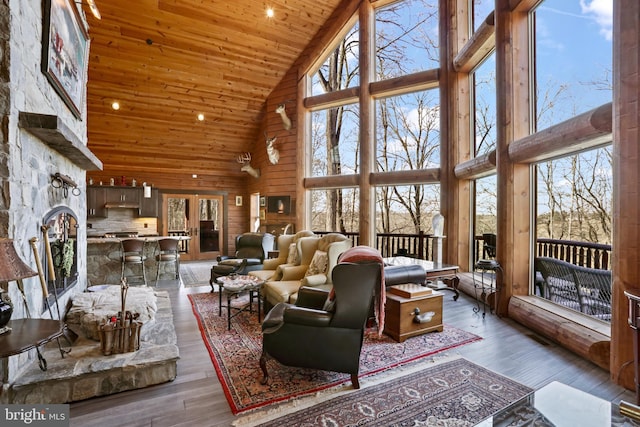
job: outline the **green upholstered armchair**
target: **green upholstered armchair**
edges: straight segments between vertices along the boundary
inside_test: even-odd
[[[262,324],[263,336],[263,349],[260,361],[260,365],[264,376],[261,383],[266,384],[269,379],[267,367],[268,360],[272,358],[287,366],[317,369],[339,372],[349,373],[354,388],[359,388],[358,374],[360,354],[363,342],[365,326],[369,313],[374,290],[380,287],[382,269],[380,263],[365,263],[361,264],[341,263],[333,267],[332,278],[335,297],[330,309],[319,308],[317,293],[325,293],[321,301],[326,301],[329,291],[305,287],[300,289],[299,304],[279,303],[268,313]],[[315,301],[314,308],[302,307],[303,301]],[[307,291],[317,295],[307,297]]]

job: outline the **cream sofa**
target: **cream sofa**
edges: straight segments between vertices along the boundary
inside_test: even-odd
[[[352,242],[344,235],[337,233],[330,233],[321,237],[304,237],[298,240],[297,245],[300,256],[300,265],[294,266],[287,266],[282,269],[282,276],[280,280],[268,280],[263,286],[261,291],[267,309],[280,302],[296,303],[299,288],[303,286],[317,287],[327,289],[332,288],[331,274],[340,254],[352,246]]]
[[[281,277],[284,267],[299,265],[301,260],[297,243],[300,238],[314,236],[314,232],[307,230],[303,230],[294,234],[286,235],[280,235],[277,240],[277,247],[279,251],[279,257],[271,259],[265,259],[263,262],[263,269],[249,272],[248,274],[265,281],[272,280],[277,280]]]

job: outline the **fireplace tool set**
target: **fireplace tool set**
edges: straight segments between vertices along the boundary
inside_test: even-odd
[[[52,320],[56,320],[49,300],[49,295],[47,283],[45,277],[37,244],[39,240],[36,236],[29,240],[36,262],[37,271],[44,299],[44,303]],[[44,238],[44,243],[47,260],[50,280],[55,282],[55,272],[48,235],[48,231],[49,227],[45,225],[41,227]],[[57,344],[62,357],[71,351],[71,340],[67,334],[73,333],[64,325],[62,337],[64,337],[68,344],[68,349],[63,348],[60,340],[60,336],[56,337]],[[40,351],[37,345],[36,350],[40,367],[43,371],[47,369],[47,363]],[[57,291],[54,284],[54,297],[57,313],[57,318],[62,324],[62,317],[59,305]],[[19,289],[22,295],[26,310],[27,317],[31,318],[24,290],[19,282]]]

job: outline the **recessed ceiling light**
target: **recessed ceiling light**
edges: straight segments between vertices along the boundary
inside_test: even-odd
[[[197,115],[197,119],[200,121],[203,121],[205,117],[204,118],[204,114],[200,113]]]
[[[114,110],[118,110],[120,109],[120,105],[119,102],[115,101],[111,104],[112,109]]]
[[[196,174],[192,174],[192,178],[194,178],[194,179],[198,177],[198,175]]]
[[[266,15],[269,19],[270,18],[274,17],[274,12],[273,8],[269,7],[268,7],[266,11]]]

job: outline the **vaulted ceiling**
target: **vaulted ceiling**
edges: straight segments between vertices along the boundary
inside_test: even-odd
[[[214,175],[241,174],[235,159],[240,152],[250,151],[259,134],[266,99],[337,6],[341,0],[135,0],[110,0],[97,2],[103,19],[97,20],[86,9],[91,41],[87,96],[88,120],[88,146],[104,164],[105,170],[125,170],[136,164],[136,170],[150,173],[170,173],[174,171]],[[273,7],[275,16],[270,19],[266,16],[266,5]],[[114,101],[120,102],[120,110],[111,109]],[[204,114],[204,121],[197,120],[198,114]]]

